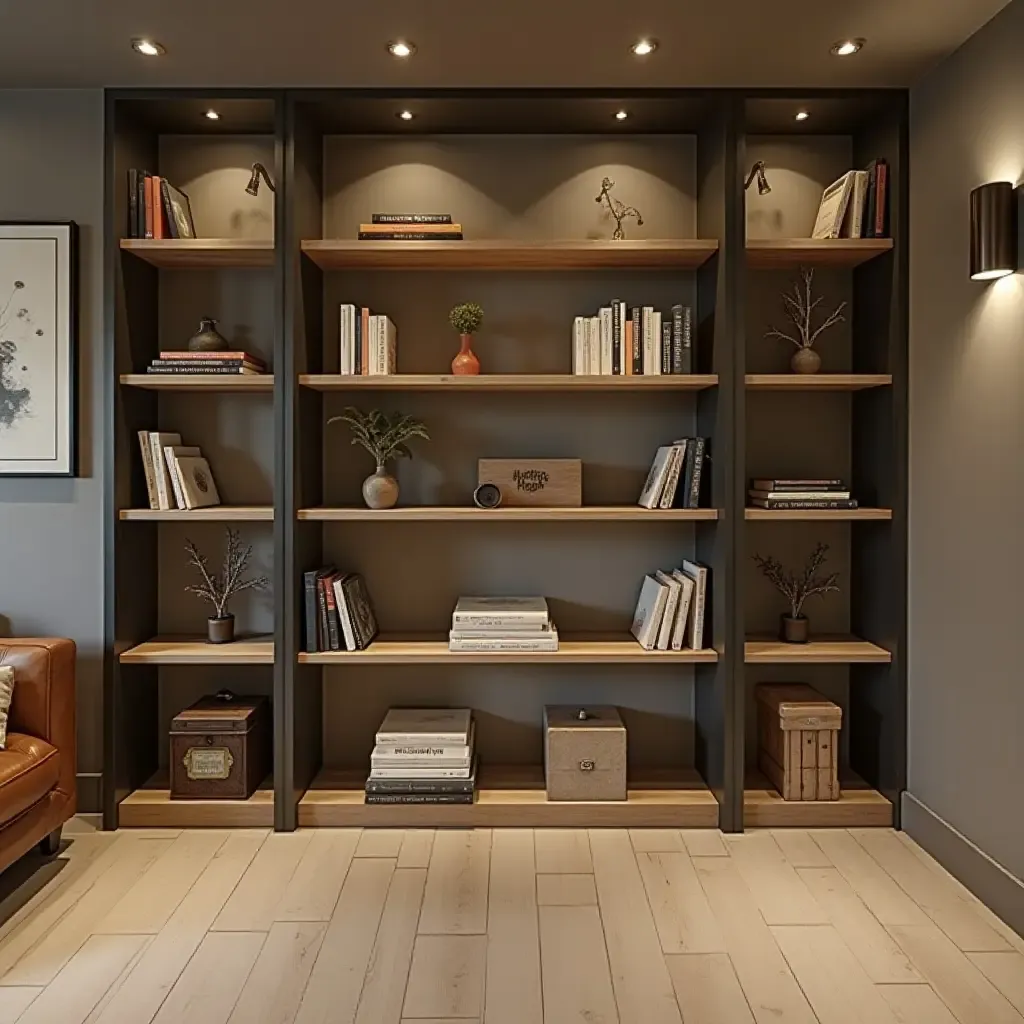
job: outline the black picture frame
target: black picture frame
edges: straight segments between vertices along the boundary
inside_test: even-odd
[[[171,238],[179,239],[195,239],[197,235],[188,195],[164,180],[160,183],[164,194],[161,198],[165,201],[167,220]],[[187,225],[188,233],[183,234],[181,230],[182,225]]]

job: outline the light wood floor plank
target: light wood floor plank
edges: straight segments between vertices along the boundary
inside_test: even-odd
[[[689,856],[684,853],[638,853],[637,860],[663,951],[667,954],[704,953],[720,953],[726,951],[724,939]]]
[[[419,926],[419,934],[485,934],[487,927],[487,900],[491,831],[482,830],[447,830],[438,832],[433,845]]]
[[[204,938],[221,909],[255,857],[268,834],[260,830],[247,829],[235,831],[222,846],[161,931],[148,946],[131,972],[98,1016],[96,1024],[147,1024],[155,1015]]]
[[[397,868],[428,868],[435,834],[433,829],[407,829],[405,833],[397,863]]]
[[[323,940],[294,1024],[350,1024],[354,1021],[363,984],[394,869],[394,861],[380,858],[353,859],[336,907]]]
[[[958,1024],[956,1019],[930,986],[926,984],[886,984],[876,986],[899,1024]]]
[[[116,996],[148,948],[153,942],[155,937],[150,935],[141,935],[143,940],[135,954],[123,968],[120,974],[109,987],[86,1019],[85,1024],[96,1024],[108,1005]]]
[[[274,912],[275,921],[330,921],[359,839],[357,830],[339,830],[325,829],[314,832]]]
[[[990,952],[972,953],[967,956],[971,961],[1017,1010],[1024,1017],[1024,956],[1014,951],[1009,952]]]
[[[357,1024],[400,1024],[404,999],[426,879],[426,869],[397,869],[393,875],[365,978],[356,1018]]]
[[[503,829],[493,831],[488,901],[485,1023],[490,1024],[543,1024],[540,944],[537,906],[538,896],[535,872],[534,831],[526,829]],[[540,876],[564,879],[577,876]]]
[[[682,852],[684,847],[679,830],[663,828],[649,828],[645,829],[630,829],[629,834],[634,849],[637,853],[646,852]]]
[[[229,1020],[229,1024],[290,1024],[294,1020],[327,927],[326,923],[319,921],[290,921],[273,923]]]
[[[537,829],[535,833],[536,868],[539,873],[593,873],[593,867],[587,830],[581,829]]]
[[[403,1013],[406,1018],[446,1017],[479,1019],[483,1009],[486,949],[486,938],[481,935],[421,935],[416,938]]]
[[[721,832],[716,829],[683,829],[680,833],[687,851],[691,857],[724,857],[729,855]]]
[[[137,881],[94,929],[94,933],[155,934],[164,926],[213,857],[228,838],[227,831],[198,830],[183,833],[174,839],[167,850]]]
[[[268,931],[275,918],[278,906],[313,837],[313,831],[299,831],[290,833],[273,833],[267,837],[254,860],[213,924],[213,931]]]
[[[898,945],[865,906],[836,868],[801,868],[798,873],[846,944],[874,983],[914,983],[922,980]]]
[[[961,950],[974,952],[991,951],[1011,951],[1010,945],[982,919],[973,906],[962,898],[957,890],[928,868],[903,844],[891,830],[880,829],[873,835],[867,830],[853,830],[852,835],[896,882],[957,945]]]
[[[399,857],[405,834],[403,829],[366,829],[361,832],[355,853],[355,857],[374,857],[395,858]]]
[[[154,1024],[226,1024],[266,939],[263,932],[209,932],[174,986],[154,1020]]]
[[[19,1019],[22,1024],[83,1024],[109,988],[118,978],[148,940],[144,935],[91,936]]]
[[[15,1024],[32,1002],[45,990],[41,986],[0,988],[0,1024]]]
[[[895,1019],[887,1004],[835,929],[827,926],[775,926],[771,931],[821,1024],[895,1024]]]
[[[753,1017],[728,955],[721,953],[672,955],[666,958],[675,991],[685,1024],[754,1024]]]
[[[1021,1024],[1022,1018],[996,988],[938,927],[929,921],[926,925],[889,926],[889,930],[917,969],[933,988],[961,1024]]]
[[[807,831],[800,829],[778,829],[770,831],[787,862],[795,868],[827,868],[832,866],[831,862]]]
[[[827,918],[793,868],[784,858],[771,832],[763,831],[727,837],[726,844],[731,856],[768,925],[803,924],[827,924]]]
[[[810,834],[868,908],[883,925],[922,925],[930,922],[928,917],[845,829],[812,830]]]
[[[594,874],[617,1007],[623,1021],[642,1021],[646,1024],[680,1024],[681,1020],[670,977],[662,955],[658,933],[648,906],[644,886],[627,833],[620,829],[590,830],[590,843],[594,866]]]
[[[541,906],[577,906],[598,904],[593,874],[538,874],[536,878],[537,886],[537,903]]]
[[[620,1024],[614,996],[600,915],[597,907],[540,907],[539,913],[543,975],[543,1000],[546,1024],[578,1022],[589,1024]]]
[[[697,873],[723,934],[734,968],[757,1024],[818,1024],[814,1015],[737,869],[732,859],[702,858],[694,861]]]

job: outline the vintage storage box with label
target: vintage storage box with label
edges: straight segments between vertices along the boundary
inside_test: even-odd
[[[756,688],[758,723],[758,764],[761,771],[778,790],[785,800],[838,800],[840,795],[838,772],[840,733],[843,710],[806,684],[762,684]]]
[[[223,691],[217,695],[205,697],[178,714],[172,721],[170,736],[170,794],[172,799],[249,799],[272,769],[272,722],[268,698],[239,696]]]
[[[617,707],[546,706],[544,713],[544,754],[547,797],[553,801],[622,801],[627,797],[627,735]]]
[[[578,459],[479,459],[478,464],[478,485],[490,483],[500,488],[502,506],[563,507],[580,507],[582,503],[582,462]]]

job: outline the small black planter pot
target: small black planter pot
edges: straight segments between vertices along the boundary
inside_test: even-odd
[[[222,617],[214,617],[208,618],[208,642],[215,644],[231,643],[235,640],[234,630],[235,620],[233,614],[229,614]]]
[[[805,616],[793,617],[786,615],[781,615],[781,622],[780,637],[785,643],[800,644],[807,644],[809,637],[809,619]]]

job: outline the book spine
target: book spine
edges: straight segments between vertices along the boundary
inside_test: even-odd
[[[164,455],[167,467],[171,485],[171,489],[178,509],[185,509],[187,506],[178,469],[177,462],[173,446],[168,446],[164,448]]]
[[[654,345],[652,308],[646,305],[642,309],[643,357],[643,374],[652,375],[656,373],[656,362]]]
[[[619,300],[613,299],[611,303],[612,317],[612,341],[611,345],[612,365],[611,371],[614,376],[623,374],[622,355],[622,339],[623,335],[621,305]]]
[[[472,748],[468,745],[399,744],[377,744],[374,749],[373,756],[384,759],[392,758],[413,760],[424,759],[429,763],[435,759],[444,760],[457,760],[464,763],[472,757]]]
[[[384,233],[362,232],[361,230],[358,234],[358,240],[371,240],[386,241],[391,240],[414,241],[437,240],[463,240],[462,232],[433,232],[411,231],[399,231]]]
[[[163,179],[159,176],[152,177],[152,185],[153,195],[152,199],[153,207],[153,238],[158,240],[165,238],[162,199],[163,190],[162,185]]]
[[[326,608],[329,646],[331,651],[339,651],[345,649],[341,643],[340,624],[333,585],[325,585],[324,589]]]
[[[366,794],[397,794],[401,795],[424,794],[471,794],[475,787],[475,779],[449,780],[421,780],[379,779],[371,778],[366,780],[365,789]]]
[[[808,479],[804,480],[796,479],[754,479],[753,484],[753,489],[769,491],[803,491],[814,490],[818,491],[835,490],[847,490],[843,481],[838,479]]]
[[[395,325],[389,318],[385,318],[386,336],[386,361],[385,372],[388,374],[397,374],[397,329]]]
[[[148,173],[144,170],[139,170],[137,181],[137,232],[136,237],[142,239],[146,237],[145,194],[146,194],[146,180]]]
[[[540,613],[523,613],[487,614],[472,612],[454,612],[451,625],[456,629],[463,627],[475,629],[490,629],[499,630],[504,628],[514,630],[543,629],[549,627],[549,619],[547,615]]]
[[[809,489],[805,491],[774,491],[752,490],[748,491],[749,497],[759,500],[821,500],[825,501],[848,500],[852,498],[852,494],[849,490],[841,491],[817,491]]]
[[[452,214],[417,213],[411,214],[389,213],[376,213],[371,215],[371,224],[452,224]]]
[[[682,308],[682,361],[680,373],[685,374],[690,374],[694,372],[693,318],[691,307],[686,306]]]
[[[858,503],[857,499],[823,500],[797,500],[775,499],[754,499],[753,503],[754,507],[772,510],[802,510],[821,509],[854,510],[858,508]]]
[[[376,345],[376,369],[378,375],[383,375],[387,373],[387,355],[386,351],[387,347],[387,317],[383,315],[379,315],[377,320]]]
[[[363,326],[362,308],[356,307],[354,319],[353,342],[354,354],[353,352],[354,372],[355,375],[362,375],[362,348]]]
[[[420,777],[426,778],[435,773],[440,777],[448,777],[467,778],[471,767],[471,755],[459,758],[411,758],[403,757],[395,758],[372,755],[371,760],[371,773],[373,777],[387,778]]]
[[[888,166],[886,161],[880,160],[877,166],[877,192],[874,231],[874,237],[886,237],[887,231],[886,217],[887,207],[888,175]]]
[[[583,347],[582,341],[583,323],[583,316],[578,316],[574,318],[572,335],[572,371],[574,375],[580,375],[584,372]]]
[[[343,303],[339,308],[339,374],[348,375],[350,371],[351,341],[348,335],[348,323],[347,306]]]
[[[417,224],[409,223],[386,225],[378,225],[371,223],[361,223],[357,231],[370,237],[387,237],[395,233],[405,233],[410,232],[421,233],[429,237],[443,236],[447,234],[462,234],[463,230],[461,223],[452,223],[436,225],[432,224]]]
[[[154,468],[152,456],[152,448],[150,443],[148,431],[140,430],[138,432],[149,504],[151,510],[159,509]]]
[[[311,571],[303,573],[304,589],[304,605],[305,653],[317,653],[318,649],[317,638],[317,619],[318,615],[317,598],[317,571]]]
[[[425,733],[377,732],[374,738],[375,746],[410,745],[457,746],[463,747],[468,745],[468,736],[466,732],[454,733],[449,732]]]
[[[153,223],[153,214],[154,210],[153,195],[153,186],[154,178],[148,174],[144,180],[145,214],[145,238],[150,239],[154,238]]]
[[[613,360],[612,356],[613,338],[612,312],[610,307],[604,307],[600,310],[601,370],[601,375],[611,375],[613,371]]]
[[[669,471],[659,503],[659,507],[663,509],[673,508],[680,478],[686,458],[686,450],[690,445],[684,444],[681,451],[678,446],[674,452]]]
[[[179,375],[225,374],[240,375],[263,375],[262,372],[244,366],[232,367],[184,366],[186,367],[150,365],[146,372],[150,374]]]
[[[376,315],[369,316],[369,343],[368,347],[369,359],[367,374],[374,376],[378,374],[377,354],[379,317]]]
[[[164,360],[181,360],[198,361],[226,359],[231,360],[239,360],[256,365],[265,365],[263,360],[247,352],[241,351],[218,351],[196,352],[185,350],[168,350],[159,352],[159,359]]]
[[[683,362],[682,305],[676,304],[671,307],[671,322],[670,326],[671,334],[670,372],[674,375],[681,374]]]
[[[695,509],[699,507],[702,471],[705,453],[706,439],[702,437],[696,437],[692,446],[694,450],[693,469],[690,491],[687,496],[687,508]]]
[[[672,363],[672,324],[666,320],[661,323],[661,373],[670,375]]]
[[[196,366],[202,368],[230,367],[235,368],[241,367],[257,369],[256,365],[242,359],[168,359],[158,358],[151,361],[151,366],[161,366],[173,368],[186,368]]]
[[[643,354],[644,342],[642,326],[642,311],[640,307],[633,307],[630,312],[632,324],[633,354],[633,375],[644,375],[644,359]]]
[[[160,180],[160,192],[157,198],[162,214],[165,236],[172,239],[180,238],[170,199],[169,187],[165,178]]]
[[[382,793],[372,792],[366,794],[365,799],[366,804],[472,804],[474,798],[472,793]]]
[[[863,237],[874,237],[877,201],[877,161],[872,161],[868,168],[869,175],[868,192],[863,231]]]
[[[132,167],[128,172],[128,185],[127,238],[138,238],[138,193],[137,189],[138,181],[138,170]]]
[[[370,343],[370,324],[371,312],[368,307],[364,307],[360,310],[361,320],[360,357],[361,375],[368,375],[370,371],[370,361],[369,357]]]
[[[162,510],[170,510],[171,502],[169,490],[170,483],[164,455],[164,448],[161,442],[159,434],[150,434],[150,443],[158,503],[158,508]]]
[[[692,649],[698,650],[703,648],[704,623],[707,597],[706,593],[707,585],[706,571],[702,568],[698,568],[696,573],[695,592],[695,600],[693,626],[691,634]]]
[[[326,598],[327,580],[323,577],[317,577],[318,618],[319,623],[318,640],[318,650],[325,651],[330,649],[329,631]]]
[[[693,481],[696,462],[696,438],[688,438],[686,443],[685,462],[685,469],[683,474],[682,493],[682,507],[689,507],[688,503],[693,487]]]
[[[506,639],[500,640],[450,638],[449,643],[449,650],[453,652],[493,652],[497,653],[506,652],[552,652],[558,650],[558,641],[553,639],[529,640],[525,639],[521,640]]]

